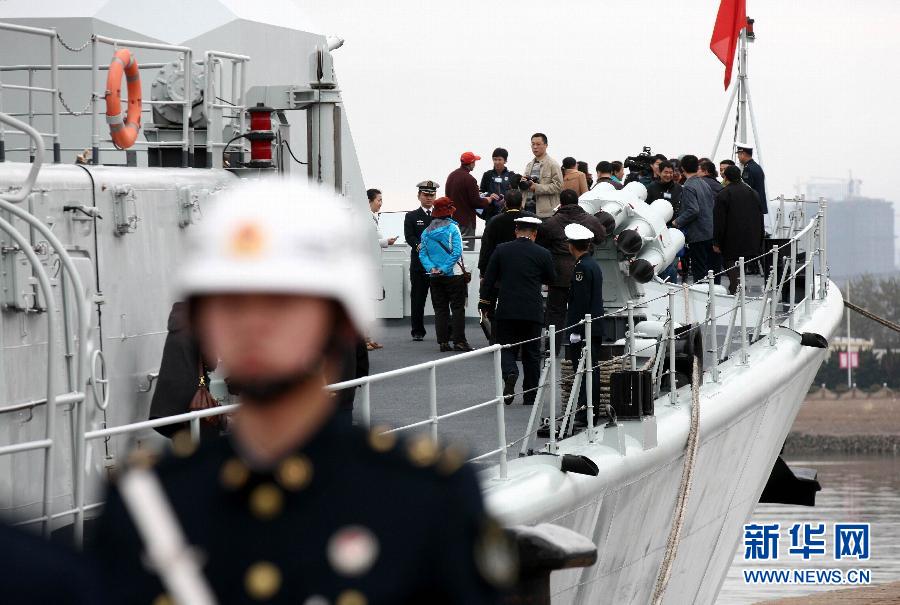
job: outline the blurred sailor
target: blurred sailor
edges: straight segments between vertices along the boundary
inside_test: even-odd
[[[600,347],[603,335],[603,325],[600,319],[604,312],[602,290],[603,278],[601,270],[590,252],[596,233],[581,224],[573,223],[564,227],[570,253],[575,260],[569,294],[566,325],[573,326],[568,335],[568,358],[572,361],[573,367],[577,367],[585,345],[585,324],[574,326],[585,319],[586,313],[597,320],[592,322],[591,339],[592,366],[596,366],[600,359]],[[576,421],[586,422],[586,386],[582,385],[579,395],[578,403],[579,411],[576,415]],[[598,368],[594,368],[591,373],[593,378],[593,393],[596,399],[600,392],[600,376]]]
[[[499,296],[495,313],[497,341],[502,344],[512,344],[527,341],[519,347],[503,349],[501,355],[502,370],[504,385],[505,403],[511,404],[519,373],[516,362],[516,348],[520,348],[523,371],[523,404],[528,405],[534,404],[540,373],[540,338],[544,315],[542,285],[551,283],[556,278],[551,253],[534,243],[541,220],[535,217],[521,217],[514,220],[516,240],[498,246],[491,256],[486,273],[481,284],[479,309],[486,312],[494,308],[494,297]]]
[[[418,199],[421,207],[406,214],[404,221],[404,237],[406,242],[410,247],[410,302],[411,334],[414,341],[423,341],[426,334],[424,323],[424,311],[430,284],[429,277],[423,266],[419,257],[419,252],[421,245],[421,235],[430,223],[432,219],[432,209],[439,184],[429,179],[418,184]]]
[[[337,399],[322,387],[340,377],[345,353],[375,320],[370,295],[375,267],[364,245],[367,218],[339,210],[323,213],[320,208],[341,204],[331,193],[300,183],[269,179],[229,189],[194,235],[193,248],[180,277],[181,294],[190,301],[192,325],[204,351],[219,357],[243,403],[234,414],[232,435],[192,448],[190,440],[175,440],[174,455],[154,468],[138,467],[124,474],[108,498],[98,534],[96,556],[101,559],[112,603],[330,603],[338,605],[413,603],[496,604],[497,586],[513,580],[514,560],[497,525],[486,518],[476,477],[457,449],[440,450],[428,439],[400,442],[395,435],[350,427],[335,418]],[[302,217],[319,216],[313,229]]]

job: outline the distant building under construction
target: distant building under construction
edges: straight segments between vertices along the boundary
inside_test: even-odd
[[[895,220],[893,203],[886,200],[859,196],[859,180],[815,179],[805,185],[807,199],[812,200],[823,197],[829,200],[827,225],[828,235],[828,261],[831,276],[839,283],[841,279],[863,274],[886,275],[894,273],[897,269],[895,262]]]

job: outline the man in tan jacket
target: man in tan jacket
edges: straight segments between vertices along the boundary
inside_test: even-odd
[[[559,163],[547,154],[548,139],[544,133],[535,133],[531,138],[531,147],[534,158],[527,164],[522,176],[528,178],[533,182],[527,194],[526,209],[533,211],[540,219],[552,216],[554,210],[559,204],[559,194],[562,189],[563,178]]]

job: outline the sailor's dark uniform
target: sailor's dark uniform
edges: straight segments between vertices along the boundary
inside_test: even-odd
[[[472,605],[498,603],[498,587],[514,579],[514,563],[501,528],[487,518],[473,470],[464,464],[464,453],[452,447],[440,451],[430,440],[397,441],[393,435],[370,433],[331,420],[312,440],[271,469],[253,469],[240,457],[233,442],[224,438],[203,445],[198,451],[162,461],[155,469],[189,542],[203,560],[203,572],[219,603],[271,603],[353,605],[420,603]],[[167,603],[162,582],[142,564],[144,546],[116,488],[112,488],[98,532],[96,552],[115,603]]]
[[[570,287],[566,325],[574,325],[584,319],[586,314],[590,313],[592,318],[599,318],[604,314],[602,288],[603,278],[601,268],[590,253],[585,253],[575,263]],[[603,335],[602,319],[591,323],[592,349],[592,365],[596,366],[600,359],[600,346]],[[571,334],[577,334],[582,338],[581,342],[568,345],[568,356],[576,368],[585,344],[585,326],[583,324],[572,328]],[[593,373],[593,393],[595,398],[600,395],[599,370],[595,369]],[[586,405],[586,385],[583,383],[579,396],[579,407]],[[586,411],[578,414],[576,418],[586,418]]]

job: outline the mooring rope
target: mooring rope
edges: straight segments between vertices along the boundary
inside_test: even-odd
[[[692,482],[699,440],[699,409],[701,376],[698,360],[694,355],[692,375],[691,398],[691,415],[690,428],[684,456],[685,460],[671,528],[667,541],[665,554],[660,567],[652,601],[652,605],[660,605],[671,575],[672,565],[676,557],[687,509],[687,504]]]

